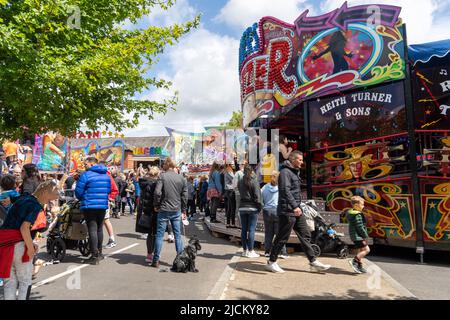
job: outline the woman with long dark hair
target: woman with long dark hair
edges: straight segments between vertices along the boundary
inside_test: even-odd
[[[155,244],[157,225],[157,212],[155,212],[153,203],[154,199],[154,195],[156,186],[160,173],[159,167],[151,167],[148,173],[145,177],[139,179],[140,187],[142,191],[141,197],[141,201],[137,215],[136,222],[136,232],[147,233],[146,246],[147,244],[147,256],[144,262],[152,263]],[[147,215],[150,219],[150,225],[146,226],[143,226],[138,223],[143,215]]]
[[[241,232],[241,240],[243,248],[243,257],[255,258],[260,256],[254,250],[254,241],[256,226],[258,218],[258,215],[262,208],[262,203],[261,190],[256,176],[253,169],[249,164],[244,167],[244,178],[239,180],[238,185],[240,197],[239,213],[242,227]]]
[[[36,165],[34,164],[26,164],[23,166],[22,173],[22,179],[23,181],[21,186],[20,193],[23,195],[32,195],[40,183],[41,179],[39,171]]]

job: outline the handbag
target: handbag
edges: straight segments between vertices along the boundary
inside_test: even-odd
[[[142,214],[138,222],[138,225],[141,227],[146,229],[150,229],[151,227],[151,216],[146,214]]]
[[[318,212],[314,207],[316,207],[314,201],[312,200],[313,201],[307,200],[309,201],[302,202],[300,203],[300,207],[304,216],[305,216],[306,220],[306,222],[310,231],[314,231],[315,229],[315,224],[314,219],[319,216],[320,216]]]
[[[220,195],[219,191],[215,188],[211,189],[210,188],[207,192],[207,199],[210,200],[213,198],[220,198],[221,195]]]

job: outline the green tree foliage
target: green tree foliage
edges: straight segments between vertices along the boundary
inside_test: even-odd
[[[135,22],[158,6],[166,10],[174,4],[173,0],[0,0],[0,132],[3,137],[14,138],[22,136],[25,130],[29,134],[44,132],[50,130],[70,134],[83,125],[91,129],[102,127],[112,127],[117,130],[138,125],[138,116],[145,115],[151,119],[155,113],[164,113],[176,105],[177,95],[162,101],[141,100],[134,98],[147,90],[171,87],[171,82],[147,76],[151,66],[155,64],[167,45],[173,45],[186,33],[198,26],[200,17],[188,22],[167,27],[151,26],[145,29],[127,30],[122,26],[125,21]]]
[[[232,117],[231,118],[228,122],[224,123],[221,123],[221,126],[232,129],[237,129],[242,128],[243,119],[243,115],[241,111],[233,111]]]

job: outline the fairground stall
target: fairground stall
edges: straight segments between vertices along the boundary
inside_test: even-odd
[[[265,17],[245,31],[241,41],[239,63],[242,108],[245,128],[279,129],[280,133],[286,135],[292,147],[305,152],[306,166],[303,172],[308,198],[324,199],[328,210],[341,212],[351,207],[350,198],[359,194],[365,199],[370,234],[376,243],[411,247],[422,253],[425,248],[450,249],[450,207],[448,169],[448,139],[449,124],[447,110],[449,102],[447,85],[442,86],[447,63],[440,54],[433,66],[427,66],[433,59],[415,63],[412,80],[409,64],[405,26],[399,17],[402,8],[388,5],[371,5],[350,7],[345,3],[339,8],[322,16],[310,17],[307,11],[301,14],[292,25],[272,17]]]
[[[418,177],[420,189],[420,198],[423,217],[422,224],[422,230],[423,238],[427,246],[440,247],[448,249],[450,240],[450,119],[450,39],[426,44],[410,46],[408,51],[412,66],[412,78],[414,103],[416,148],[417,152]]]

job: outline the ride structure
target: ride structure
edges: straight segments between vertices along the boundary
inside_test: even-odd
[[[317,17],[310,17],[307,10],[292,25],[271,17],[265,17],[244,32],[241,42],[239,58],[239,69],[244,129],[279,129],[280,133],[286,135],[293,146],[305,153],[306,167],[303,174],[308,198],[326,200],[327,210],[342,212],[351,207],[350,198],[357,194],[365,199],[370,235],[376,243],[415,248],[419,254],[426,249],[450,250],[450,217],[449,146],[450,80],[447,73],[450,69],[449,41],[408,48],[405,27],[400,18],[401,7],[374,4],[350,7],[345,2],[339,9]]]

